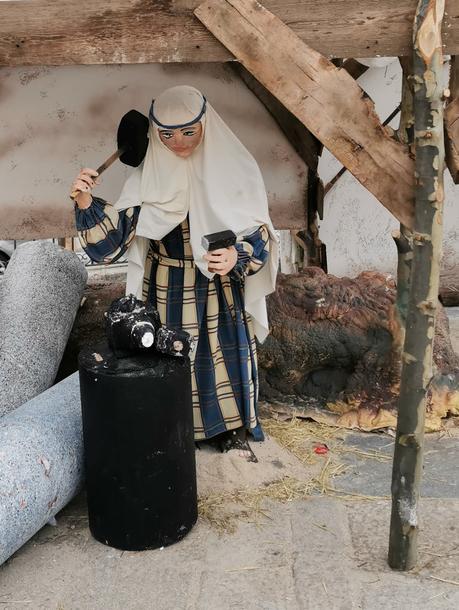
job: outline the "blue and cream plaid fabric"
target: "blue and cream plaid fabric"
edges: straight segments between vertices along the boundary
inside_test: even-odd
[[[75,212],[76,226],[81,244],[85,251],[92,260],[99,263],[112,263],[122,257],[135,235],[135,229],[140,207],[129,208],[119,212],[104,200],[93,196],[90,208],[80,209],[75,203]]]
[[[257,418],[256,406],[258,393],[257,362],[256,346],[251,317],[244,311],[243,294],[244,276],[258,272],[268,259],[269,234],[265,225],[236,243],[239,258],[234,269],[227,275],[208,280],[194,264],[189,238],[188,219],[158,242],[152,240],[145,267],[143,290],[143,298],[157,308],[163,323],[178,329],[182,328],[197,338],[197,347],[191,359],[195,440],[201,440],[244,425],[256,440],[263,440],[263,434]],[[85,210],[76,209],[76,224],[82,246],[91,259],[108,263],[120,257],[134,237],[139,208],[130,208],[120,213],[102,199],[94,197],[92,205]]]

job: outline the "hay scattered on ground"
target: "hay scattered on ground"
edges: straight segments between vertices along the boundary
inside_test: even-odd
[[[266,508],[266,500],[272,500],[284,503],[319,495],[327,495],[348,500],[366,500],[383,499],[379,496],[369,496],[341,491],[335,487],[332,482],[335,477],[345,472],[347,466],[337,459],[340,453],[354,453],[366,459],[375,459],[379,461],[388,461],[391,457],[379,451],[366,451],[344,444],[345,432],[321,423],[307,421],[297,418],[286,421],[276,418],[266,418],[261,421],[265,432],[294,455],[304,464],[319,464],[319,472],[306,481],[301,481],[293,477],[284,477],[268,484],[253,488],[246,487],[227,492],[209,494],[200,496],[198,504],[200,518],[220,533],[233,533],[236,529],[239,521],[259,523],[270,516]],[[325,457],[314,454],[314,448],[318,443],[327,445],[329,452]]]
[[[390,456],[378,450],[365,451],[357,447],[344,444],[347,433],[342,430],[324,424],[297,418],[293,418],[287,421],[274,417],[262,419],[263,429],[279,443],[295,455],[302,463],[317,463],[317,457],[314,452],[314,446],[319,443],[327,445],[328,449],[334,454],[345,453],[353,453],[367,459],[372,459],[382,462],[386,462],[391,460]]]
[[[383,499],[380,497],[342,492],[331,485],[330,480],[345,469],[343,464],[332,464],[329,458],[318,476],[305,482],[291,477],[285,477],[267,485],[251,489],[245,488],[231,492],[210,494],[199,497],[198,504],[199,517],[213,528],[220,534],[236,532],[238,522],[242,521],[260,524],[264,518],[269,518],[269,513],[264,502],[269,499],[284,503],[302,499],[307,499],[313,496],[327,495],[349,500],[368,500]]]
[[[220,533],[232,533],[236,530],[238,521],[243,521],[259,523],[262,518],[270,518],[263,505],[266,499],[271,499],[284,503],[299,499],[304,499],[311,496],[317,488],[318,483],[314,478],[304,483],[288,476],[267,485],[252,489],[246,488],[231,492],[211,494],[199,498],[198,507],[200,517]]]
[[[297,418],[293,418],[287,421],[274,417],[261,419],[263,430],[280,444],[292,453],[303,463],[313,464],[318,462],[318,456],[313,452],[314,444],[318,443],[325,444],[330,447],[342,439],[342,431],[323,424]]]

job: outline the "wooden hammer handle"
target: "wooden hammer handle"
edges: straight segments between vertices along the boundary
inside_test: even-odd
[[[103,164],[99,166],[96,170],[99,176],[104,171],[126,151],[128,147],[126,146],[121,147],[106,160]],[[74,199],[81,190],[75,190],[70,195],[71,199]]]

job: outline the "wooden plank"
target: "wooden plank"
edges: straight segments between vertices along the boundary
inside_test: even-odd
[[[451,62],[450,86],[451,100],[446,106],[444,114],[445,140],[445,160],[453,180],[455,184],[459,184],[459,56],[453,56]]]
[[[260,83],[239,63],[233,61],[232,65],[235,71],[271,114],[297,153],[310,169],[316,170],[318,165],[318,159],[322,150],[322,144],[311,133],[297,117],[287,110],[279,100],[275,97]]]
[[[374,110],[373,104],[354,80],[345,70],[337,68],[328,60],[302,42],[288,27],[254,0],[207,0],[194,13],[209,29],[273,95],[313,133],[352,174],[390,211],[407,227],[413,227],[414,163],[403,145],[391,138],[381,124]]]
[[[193,9],[200,4],[200,0],[112,0],[104,2],[89,0],[23,0],[0,2],[0,65],[18,66],[23,65],[106,64],[165,62],[193,62],[228,61],[232,56],[193,16]],[[411,48],[411,27],[417,0],[334,0],[332,4],[323,0],[264,0],[264,5],[290,27],[303,40],[326,57],[363,57],[408,55]],[[459,55],[459,0],[447,0],[443,32],[446,53]]]

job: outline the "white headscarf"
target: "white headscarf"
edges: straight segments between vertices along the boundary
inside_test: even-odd
[[[143,274],[150,239],[160,240],[183,221],[189,213],[190,241],[195,263],[205,276],[212,280],[214,274],[208,271],[208,263],[203,258],[205,251],[201,244],[202,235],[229,229],[235,232],[239,239],[255,230],[261,225],[266,225],[270,235],[269,259],[262,269],[245,279],[245,309],[253,316],[255,334],[261,343],[269,333],[265,296],[274,291],[278,264],[278,239],[269,216],[266,191],[260,170],[254,158],[197,89],[189,86],[177,86],[166,90],[154,101],[150,113],[149,142],[145,159],[126,181],[115,207],[119,210],[134,206],[141,206],[134,240],[128,250],[128,270],[126,292],[142,297]],[[170,129],[195,122],[199,116],[203,127],[203,135],[200,143],[188,158],[180,158],[167,148],[158,136],[158,127],[152,120]]]

